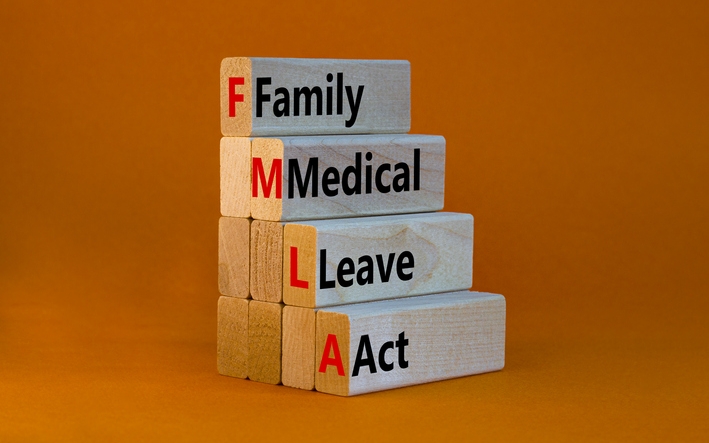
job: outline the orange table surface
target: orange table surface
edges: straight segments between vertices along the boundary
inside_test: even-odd
[[[709,240],[709,6],[700,3],[644,2],[424,2],[395,5],[376,2],[131,2],[4,2],[0,14],[0,441],[705,441],[709,436]],[[407,59],[412,63],[412,133],[442,134],[447,138],[446,209],[475,215],[474,290],[503,293],[508,304],[506,368],[498,372],[347,398],[219,376],[216,371],[217,229],[219,214],[219,62],[226,56],[260,56]]]

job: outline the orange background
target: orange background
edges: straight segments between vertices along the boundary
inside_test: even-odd
[[[0,14],[0,441],[247,441],[288,436],[288,440],[401,441],[489,440],[512,441],[696,441],[709,435],[709,284],[709,10],[706,2],[526,1],[385,3],[366,0],[354,2],[146,2],[4,1]],[[507,367],[500,372],[350,398],[334,397],[216,375],[217,227],[219,212],[219,62],[225,56],[263,56],[407,59],[412,63],[412,133],[444,134],[448,142],[446,209],[475,214],[474,289],[503,293],[508,300]]]

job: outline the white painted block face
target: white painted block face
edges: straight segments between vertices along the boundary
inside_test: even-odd
[[[502,295],[464,291],[320,309],[316,315],[316,345],[315,386],[318,391],[348,396],[499,370],[504,367],[506,302]]]
[[[445,172],[445,139],[440,136],[398,134],[394,135],[318,136],[263,138],[253,139],[251,147],[252,164],[250,176],[252,181],[246,190],[235,189],[221,194],[228,207],[243,207],[243,202],[231,202],[246,195],[250,196],[250,212],[254,219],[277,221],[306,220],[438,211],[443,208]]]
[[[284,228],[283,257],[283,299],[285,304],[313,308],[467,289],[472,286],[473,218],[470,214],[436,213],[312,221],[286,224]]]
[[[280,135],[393,133],[407,133],[410,127],[410,66],[408,61],[396,60],[355,60],[264,58],[233,57],[221,61],[221,115],[222,133],[226,136],[257,136]]]
[[[275,221],[309,220],[438,211],[443,208],[445,173],[445,139],[439,136],[402,134],[377,135],[306,136],[261,138],[223,137],[221,141],[221,190],[220,194],[222,215],[233,217],[251,217],[258,220]]]

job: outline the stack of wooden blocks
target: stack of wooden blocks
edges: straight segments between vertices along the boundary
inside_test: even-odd
[[[303,59],[227,58],[221,64],[221,214],[219,225],[219,261],[218,372],[225,375],[346,396],[497,370],[504,366],[506,300],[501,295],[468,291],[472,287],[473,217],[469,214],[439,212],[444,201],[445,140],[442,136],[410,135],[410,64],[405,61],[374,61]]]

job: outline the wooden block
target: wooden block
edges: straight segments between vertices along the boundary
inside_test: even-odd
[[[217,361],[217,366],[219,374],[247,379],[248,353],[248,312],[249,300],[222,296],[218,301]]]
[[[251,300],[249,304],[248,323],[248,378],[256,381],[273,384],[278,384],[281,380],[281,343],[282,330],[281,325],[283,304],[271,303]]]
[[[220,146],[220,208],[222,216],[239,217],[245,218],[250,217],[251,179],[251,139],[247,138],[226,137],[221,139]]]
[[[255,138],[252,142],[252,181],[249,190],[257,192],[251,195],[251,214],[254,219],[285,221],[440,211],[444,202],[445,138],[439,136],[397,134],[399,135],[361,135]],[[229,206],[242,206],[243,202],[229,203],[249,193],[240,191],[221,195]]]
[[[472,287],[473,217],[467,214],[441,212],[437,213],[311,221],[286,224],[284,228],[283,269],[283,299],[286,304],[312,308],[466,289]]]
[[[318,391],[347,396],[498,370],[504,368],[505,326],[506,302],[502,295],[464,291],[320,309],[316,315],[316,361],[315,384]]]
[[[250,220],[242,218],[221,217],[219,221],[219,265],[218,276],[220,293],[224,295],[242,298],[249,298],[249,252]]]
[[[282,361],[282,383],[286,386],[309,390],[313,390],[315,386],[315,334],[316,328],[315,309],[290,306],[284,306],[283,311],[283,338]]]
[[[252,299],[276,303],[282,302],[282,258],[283,236],[283,224],[279,222],[274,222],[255,220],[251,222],[251,248],[250,287]]]
[[[386,133],[406,133],[410,127],[410,66],[408,61],[381,60],[280,59],[235,57],[221,60],[221,130],[225,136]]]

